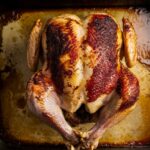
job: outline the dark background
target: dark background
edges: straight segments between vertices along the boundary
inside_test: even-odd
[[[149,7],[150,5],[150,0],[1,0],[0,5],[1,10],[0,11],[11,9],[46,9],[52,8],[65,7],[127,7],[132,6]]]

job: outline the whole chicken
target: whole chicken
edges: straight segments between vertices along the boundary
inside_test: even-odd
[[[40,42],[42,43],[44,58],[44,66],[32,76],[27,85],[27,93],[28,105],[31,111],[59,132],[68,143],[78,149],[94,149],[98,147],[99,140],[107,129],[121,121],[130,112],[134,109],[139,93],[139,83],[137,79],[127,67],[123,66],[120,60],[120,50],[122,46],[122,33],[119,26],[111,15],[104,13],[92,13],[82,22],[78,16],[71,14],[64,14],[48,20],[45,26],[44,30],[42,30],[42,22],[38,19],[30,34],[27,50],[27,59],[29,68],[33,70],[36,66],[39,55],[39,50]],[[72,128],[65,118],[62,110],[74,114],[82,105],[85,106],[88,113],[93,114],[99,110],[99,116],[94,126],[88,131],[83,133]],[[136,34],[132,25],[127,18],[123,18],[123,32],[124,50],[126,61],[129,68],[136,64]],[[84,115],[86,116],[86,111]]]

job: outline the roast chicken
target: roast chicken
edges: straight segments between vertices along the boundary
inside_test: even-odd
[[[111,15],[104,13],[95,13],[90,15],[83,21],[78,16],[71,14],[65,14],[49,19],[42,30],[42,22],[38,19],[30,34],[27,50],[27,59],[29,68],[33,70],[35,67],[39,54],[39,47],[41,42],[44,55],[44,63],[42,68],[33,74],[27,85],[27,93],[28,105],[31,111],[59,132],[66,141],[76,149],[93,149],[97,148],[99,141],[103,134],[107,129],[121,121],[123,119],[135,108],[139,93],[139,82],[135,76],[128,68],[136,64],[136,33],[130,21],[126,18],[123,19],[123,39],[122,36],[122,32],[119,26],[115,20]],[[86,107],[85,117],[86,113],[93,114],[100,112],[94,126],[89,131],[83,132],[75,130],[66,120],[63,111],[73,114],[80,109],[82,104]],[[120,62],[120,49],[124,43],[124,51],[127,64],[127,68]]]

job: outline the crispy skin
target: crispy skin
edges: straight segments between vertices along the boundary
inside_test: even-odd
[[[132,67],[136,64],[137,58],[136,42],[136,34],[132,24],[129,20],[130,19],[124,18],[123,19],[123,32],[124,46],[124,50],[126,62],[128,66],[128,67]]]
[[[87,101],[90,102],[94,101],[103,94],[108,94],[116,87],[118,78],[118,73],[117,69],[118,65],[117,58],[118,60],[117,43],[117,35],[118,27],[114,20],[110,16],[103,14],[96,14],[91,16],[88,23],[87,32],[87,37],[86,41],[88,45],[92,48],[92,54],[93,52],[96,56],[96,66],[92,67],[93,71],[92,75],[89,80],[88,80],[86,85],[87,97],[88,97]]]
[[[83,101],[82,91],[80,87],[83,76],[82,52],[82,47],[81,49],[83,39],[84,31],[83,26],[82,28],[80,20],[77,16],[73,15],[62,15],[64,16],[57,17],[50,20],[46,31],[47,39],[47,43],[48,59],[52,74],[52,78],[57,88],[57,92],[63,97],[64,106],[63,107],[68,110],[67,111],[71,112],[75,112],[80,106]]]
[[[118,86],[117,88],[119,93],[122,97],[123,98],[123,102],[120,107],[119,111],[123,111],[128,108],[132,106],[137,100],[138,95],[139,97],[139,83],[136,77],[126,68],[122,66],[121,72],[120,73],[120,77],[118,82]]]

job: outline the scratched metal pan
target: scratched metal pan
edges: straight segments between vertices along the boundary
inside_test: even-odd
[[[63,140],[59,134],[30,113],[27,107],[25,95],[26,84],[33,72],[29,71],[26,60],[26,47],[30,31],[36,19],[41,18],[44,24],[47,19],[65,13],[72,13],[77,15],[83,20],[90,12],[105,12],[114,16],[122,30],[122,18],[127,17],[131,20],[137,34],[138,63],[131,70],[137,77],[140,82],[140,95],[135,110],[128,115],[125,119],[115,126],[108,130],[100,141],[100,146],[105,147],[121,147],[140,147],[138,146],[148,147],[150,143],[150,71],[150,67],[148,64],[150,60],[150,12],[147,1],[140,0],[126,1],[111,1],[107,0],[103,1],[93,0],[95,1],[84,0],[73,2],[68,0],[60,1],[56,0],[51,2],[47,1],[43,2],[31,0],[29,1],[25,0],[19,1],[15,0],[11,1],[6,1],[0,4],[0,10],[0,137],[2,141],[0,143],[0,149],[10,149],[14,148],[25,149],[46,149],[65,149]],[[80,130],[88,130],[92,123],[88,123],[77,126]],[[124,58],[122,60],[124,64]]]

